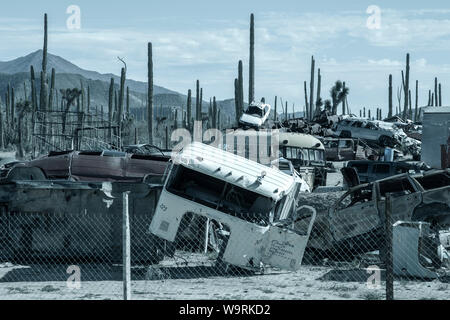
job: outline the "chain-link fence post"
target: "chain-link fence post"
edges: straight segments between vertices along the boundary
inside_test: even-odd
[[[385,217],[385,253],[386,275],[386,300],[394,300],[393,279],[393,240],[392,217],[392,198],[390,194],[386,194]]]
[[[123,296],[124,300],[131,300],[131,270],[130,247],[130,233],[129,210],[129,192],[124,192],[123,195],[123,216],[122,214],[123,220],[122,224],[123,236],[122,244],[123,254]]]

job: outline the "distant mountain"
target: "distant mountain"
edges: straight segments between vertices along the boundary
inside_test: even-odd
[[[112,74],[101,74],[97,72],[85,70],[66,60],[56,55],[48,54],[47,76],[50,77],[51,69],[55,67],[56,75],[56,80],[55,84],[58,95],[60,89],[75,88],[81,88],[81,81],[86,91],[89,85],[91,93],[91,106],[94,110],[97,105],[99,112],[102,105],[106,113],[108,108],[109,92],[109,87],[111,76],[115,81],[115,89],[119,92],[120,77]],[[30,66],[34,66],[36,81],[36,88],[39,97],[40,85],[40,74],[42,67],[42,49],[25,56],[6,62],[0,62],[0,101],[4,101],[6,91],[8,84],[15,89],[15,100],[25,99],[25,93],[30,100],[31,89],[30,78]],[[183,94],[158,86],[154,85],[154,101],[155,109],[166,109],[170,107],[177,107],[186,109],[187,100],[187,96]],[[146,101],[147,83],[127,79],[126,84],[130,89],[130,106],[134,114],[140,119],[144,119],[144,110],[146,106]],[[221,117],[223,120],[234,119],[235,115],[235,111],[234,98],[216,102],[221,111]],[[209,105],[209,101],[203,101],[202,106],[202,111],[207,112]],[[192,107],[193,117],[195,114],[195,97],[192,97]],[[167,114],[167,110],[162,112]]]
[[[112,76],[117,84],[119,83],[120,77],[112,74],[101,74],[97,72],[85,70],[66,60],[58,56],[49,53],[48,58],[47,73],[50,74],[53,67],[57,73],[81,75],[84,78],[92,80],[101,80],[109,83]],[[33,66],[37,77],[42,69],[42,60],[43,52],[41,49],[26,56],[15,59],[11,61],[4,62],[0,62],[0,73],[8,74],[25,73],[29,74],[31,65]],[[146,93],[147,89],[147,83],[127,79],[127,85],[131,90],[142,93]],[[155,85],[154,90],[155,95],[163,93],[166,94],[177,94],[177,92]]]

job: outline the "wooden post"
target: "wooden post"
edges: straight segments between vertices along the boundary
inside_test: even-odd
[[[391,195],[386,193],[385,208],[385,237],[386,235],[385,244],[386,251],[385,254],[386,276],[386,300],[394,300],[393,277],[393,255],[392,248],[393,240],[392,217],[392,203],[393,203]]]
[[[129,193],[124,191],[123,196],[123,212],[122,233],[123,239],[122,243],[123,261],[123,296],[124,300],[131,300],[131,270],[130,247],[130,236],[129,213]]]

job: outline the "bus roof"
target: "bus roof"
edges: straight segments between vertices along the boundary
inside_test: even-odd
[[[279,140],[280,146],[286,146],[302,148],[310,149],[314,149],[325,150],[323,143],[318,139],[311,135],[299,133],[285,132],[279,132]]]
[[[175,156],[174,163],[182,165],[188,168],[252,191],[275,200],[275,202],[291,191],[295,184],[294,178],[282,172],[276,168],[271,168],[226,151],[198,142],[193,142],[185,147],[182,151]]]

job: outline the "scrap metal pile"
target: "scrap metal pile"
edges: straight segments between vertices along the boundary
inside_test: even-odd
[[[334,116],[324,111],[311,122],[300,119],[291,119],[281,124],[265,120],[262,126],[282,127],[280,135],[280,156],[266,166],[229,151],[197,142],[187,145],[176,155],[144,145],[129,146],[124,152],[103,150],[96,152],[71,151],[56,153],[29,162],[15,162],[3,167],[0,189],[6,209],[16,207],[16,211],[25,212],[32,209],[24,205],[32,203],[33,212],[57,212],[63,200],[67,202],[80,197],[87,190],[95,195],[85,214],[100,206],[107,213],[112,197],[104,192],[105,181],[111,181],[113,186],[121,186],[116,181],[129,184],[129,190],[145,189],[144,196],[137,200],[145,214],[146,232],[158,239],[158,245],[152,249],[158,261],[164,256],[173,258],[177,250],[214,254],[217,267],[227,270],[229,266],[258,272],[267,266],[290,270],[298,270],[304,259],[311,264],[325,259],[340,260],[351,260],[362,255],[375,252],[382,263],[384,254],[387,197],[392,197],[392,216],[394,224],[394,265],[397,275],[431,276],[438,270],[449,268],[450,200],[450,169],[423,173],[424,166],[396,161],[387,161],[385,149],[396,150],[408,159],[416,159],[420,152],[421,125],[402,122],[397,118],[375,121],[349,116]],[[346,183],[338,190],[328,183],[326,174],[316,183],[308,182],[306,173],[312,168],[328,169],[326,160],[339,162],[346,161],[342,173]],[[43,201],[41,190],[57,195],[62,200]],[[20,185],[20,195],[28,194],[28,199],[21,206],[16,185]],[[270,106],[260,104],[262,117],[270,113]],[[76,213],[81,202],[75,201],[76,206],[66,206],[71,213]],[[136,237],[145,237],[141,228]],[[406,246],[400,239],[409,239]],[[63,239],[69,237],[66,230]],[[310,176],[318,175],[314,170]]]
[[[412,123],[411,121],[405,122],[397,117],[390,118],[383,121],[363,118],[359,118],[354,115],[331,115],[328,111],[324,110],[310,122],[304,118],[297,118],[285,120],[281,122],[272,123],[272,127],[283,128],[289,132],[295,132],[307,134],[322,138],[328,137],[353,139],[363,146],[372,148],[377,154],[383,155],[385,147],[394,148],[399,157],[410,158],[417,160],[420,158],[421,146],[421,135],[422,129],[421,125]],[[375,154],[372,151],[367,157]]]

